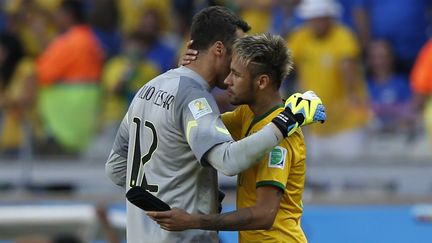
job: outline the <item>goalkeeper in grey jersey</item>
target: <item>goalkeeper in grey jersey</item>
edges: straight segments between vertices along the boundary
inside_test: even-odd
[[[259,162],[260,158],[299,126],[314,122],[315,108],[295,115],[288,107],[268,125],[259,132],[235,142],[220,119],[220,113],[210,90],[216,86],[224,88],[224,80],[230,71],[231,49],[234,39],[251,29],[244,21],[223,7],[211,7],[203,10],[194,17],[191,29],[191,37],[194,41],[191,47],[200,52],[198,60],[190,65],[171,70],[155,78],[140,89],[133,100],[120,126],[106,165],[106,172],[112,181],[128,190],[133,187],[140,186],[171,206],[184,209],[190,213],[208,214],[217,212],[218,205],[217,176],[216,169],[227,175],[235,175]],[[133,243],[150,242],[219,242],[215,231],[191,230],[180,232],[172,232],[164,231],[139,208],[127,201],[127,242]]]

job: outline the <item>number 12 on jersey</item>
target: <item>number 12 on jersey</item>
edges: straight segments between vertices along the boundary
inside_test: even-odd
[[[144,165],[148,162],[153,154],[157,148],[157,144],[158,142],[156,128],[151,122],[146,120],[144,123],[144,126],[152,131],[152,139],[150,147],[148,151],[145,155],[141,157],[140,131],[141,127],[141,120],[136,117],[132,119],[136,126],[135,139],[135,144],[133,150],[133,158],[131,171],[130,182],[130,187],[134,187],[139,185],[146,190],[152,192],[158,192],[158,185],[150,184],[147,183],[147,180],[144,172],[142,172],[142,177],[141,183],[138,183],[139,172],[144,169]]]

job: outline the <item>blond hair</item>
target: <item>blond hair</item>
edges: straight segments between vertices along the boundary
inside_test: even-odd
[[[257,34],[243,37],[236,40],[233,47],[234,52],[238,59],[247,66],[252,78],[255,78],[259,75],[265,74],[269,76],[277,89],[279,89],[281,83],[291,71],[293,68],[293,62],[290,50],[287,46],[285,41],[280,35],[264,34]]]

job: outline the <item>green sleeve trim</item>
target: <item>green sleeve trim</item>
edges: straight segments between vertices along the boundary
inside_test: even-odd
[[[282,190],[283,191],[285,190],[285,186],[281,183],[276,181],[260,181],[256,183],[256,186],[257,188],[263,186],[273,186],[278,188]]]
[[[269,115],[276,110],[280,108],[284,108],[284,104],[279,104],[273,107],[263,114],[254,118],[252,124],[255,124],[260,121],[267,117]]]
[[[284,108],[284,104],[279,104],[273,107],[264,114],[254,118],[248,128],[245,134],[245,137],[248,136],[251,129],[255,124],[259,122],[263,119],[267,117],[269,115],[276,110],[280,108]]]

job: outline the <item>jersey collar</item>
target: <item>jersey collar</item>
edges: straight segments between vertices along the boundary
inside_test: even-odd
[[[284,104],[280,104],[273,107],[263,114],[259,116],[253,118],[253,119],[249,127],[246,132],[245,136],[248,136],[250,131],[253,126],[265,118],[276,110],[284,107]]]
[[[184,75],[188,77],[189,77],[195,81],[199,84],[206,90],[210,92],[211,90],[210,86],[207,81],[203,79],[200,75],[191,69],[184,66],[180,66],[180,67],[176,69],[182,74],[180,75]]]

